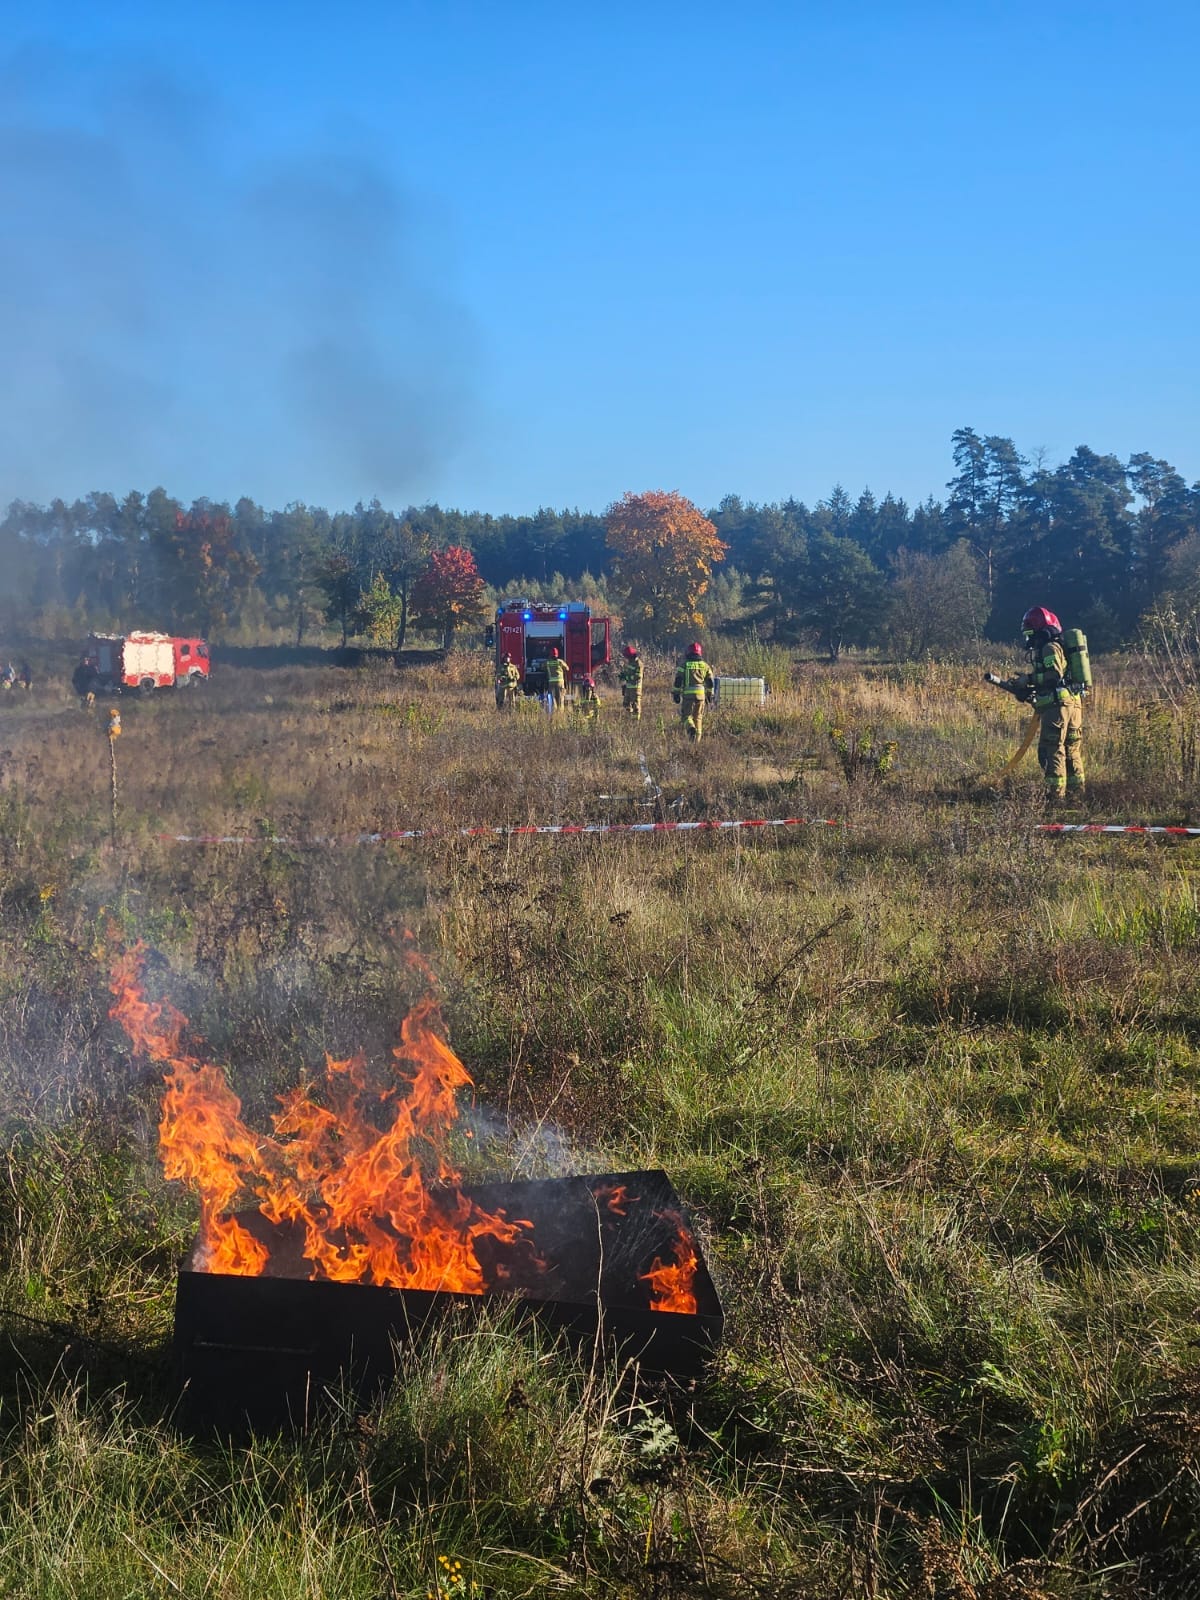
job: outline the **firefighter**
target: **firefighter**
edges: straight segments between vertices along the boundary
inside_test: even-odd
[[[594,723],[602,703],[598,694],[594,677],[586,674],[581,681],[581,688],[576,700],[575,708],[578,714],[588,722]]]
[[[10,660],[4,667],[1,680],[5,691],[11,691],[15,685],[16,681],[16,671]]]
[[[1057,616],[1042,605],[1029,608],[1022,620],[1022,631],[1032,670],[1005,684],[1028,700],[1041,719],[1037,758],[1044,774],[1047,797],[1054,802],[1068,795],[1082,797],[1085,787],[1085,773],[1082,748],[1082,696],[1080,686],[1073,682],[1062,642],[1063,630]]]
[[[552,710],[561,710],[564,702],[566,683],[570,673],[566,663],[560,656],[557,647],[552,647],[549,656],[544,663],[546,672],[548,689]]]
[[[703,713],[706,704],[711,703],[715,689],[714,677],[711,668],[704,660],[701,644],[697,641],[690,645],[675,674],[672,699],[680,706],[681,721],[690,739],[698,743],[702,736]]]
[[[26,693],[30,692],[32,685],[32,678],[31,669],[27,661],[23,661],[20,669],[19,678],[22,688]]]
[[[521,684],[522,679],[520,670],[512,659],[511,654],[505,653],[496,677],[496,703],[498,709],[511,710],[515,708],[517,692]]]
[[[79,699],[81,709],[89,709],[94,705],[98,680],[98,671],[85,653],[80,659],[72,674],[72,686]]]
[[[633,644],[627,644],[622,651],[625,659],[619,670],[619,678],[622,689],[622,702],[624,712],[636,721],[640,721],[644,667],[637,649]]]

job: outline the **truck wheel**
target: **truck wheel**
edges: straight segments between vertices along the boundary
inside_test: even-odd
[[[139,693],[144,697],[151,695],[155,688],[155,681],[151,678],[145,678],[141,680],[139,687]]]

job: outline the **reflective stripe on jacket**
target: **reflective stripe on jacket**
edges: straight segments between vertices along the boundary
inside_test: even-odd
[[[701,659],[690,658],[682,663],[677,671],[675,681],[675,691],[685,696],[701,696],[713,690],[713,674],[708,664]]]

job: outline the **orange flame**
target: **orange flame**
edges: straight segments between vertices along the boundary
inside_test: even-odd
[[[665,1264],[661,1258],[656,1258],[647,1272],[640,1279],[651,1285],[651,1308],[657,1311],[668,1311],[695,1314],[699,1307],[694,1287],[698,1264],[698,1254],[694,1240],[678,1215],[673,1213],[664,1214],[664,1219],[674,1221],[678,1227],[678,1233],[673,1245],[674,1260]]]
[[[594,1187],[593,1194],[597,1202],[603,1202],[608,1210],[618,1217],[625,1217],[628,1213],[627,1209],[630,1204],[637,1204],[638,1196],[629,1197],[627,1186],[623,1184],[601,1184]]]
[[[423,1000],[403,1022],[391,1081],[373,1087],[365,1059],[326,1060],[323,1105],[302,1087],[281,1098],[281,1110],[272,1117],[274,1137],[256,1134],[241,1120],[241,1105],[220,1069],[199,1059],[183,1046],[186,1019],[166,1002],[148,1003],[141,989],[141,949],[119,957],[112,971],[113,1017],[123,1026],[136,1050],[167,1066],[160,1124],[160,1152],[165,1174],[198,1190],[201,1204],[199,1267],[212,1272],[256,1276],[266,1272],[270,1253],[231,1213],[252,1196],[266,1221],[302,1226],[310,1277],[480,1294],[506,1278],[502,1260],[485,1269],[476,1248],[483,1239],[504,1248],[528,1242],[531,1224],[484,1211],[457,1188],[458,1176],[446,1154],[446,1137],[457,1114],[456,1093],[471,1082],[461,1062],[436,1031],[441,1019],[435,1000]],[[436,1172],[436,1188],[425,1179],[420,1152]]]

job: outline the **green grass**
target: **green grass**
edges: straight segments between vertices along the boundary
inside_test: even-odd
[[[34,713],[7,724],[0,800],[0,1594],[48,1596],[580,1597],[925,1596],[945,1600],[1194,1594],[1200,1487],[1195,1310],[1200,1294],[1200,934],[1195,847],[1118,839],[1045,840],[1033,764],[1003,790],[979,781],[1017,742],[1019,718],[953,669],[787,668],[766,714],[712,715],[698,749],[682,742],[660,672],[637,730],[608,713],[591,733],[538,715],[497,718],[483,662],[406,669],[226,671],[204,696],[123,707],[117,846],[109,844],[107,746],[97,725],[45,688]],[[139,937],[152,949],[147,982],[191,1017],[261,1128],[282,1093],[332,1055],[386,1051],[421,984],[403,963],[406,929],[436,971],[455,1046],[475,1080],[475,1140],[454,1147],[472,1174],[665,1166],[692,1209],[727,1310],[727,1338],[710,1374],[688,1388],[644,1384],[569,1356],[502,1313],[408,1353],[390,1391],[365,1411],[346,1400],[309,1435],[217,1445],[178,1428],[168,1359],[175,1267],[195,1227],[195,1200],[163,1180],[155,1154],[159,1080],[107,1016],[111,956]],[[537,840],[450,837],[402,847],[177,847],[160,832],[325,835],[408,825],[449,831],[479,823],[798,813],[848,824],[768,835]],[[1137,712],[1147,688],[1112,671],[1088,712],[1094,817],[1187,818],[1192,797],[1160,734],[1149,764]],[[897,742],[894,767],[877,781],[848,783],[829,726]]]

